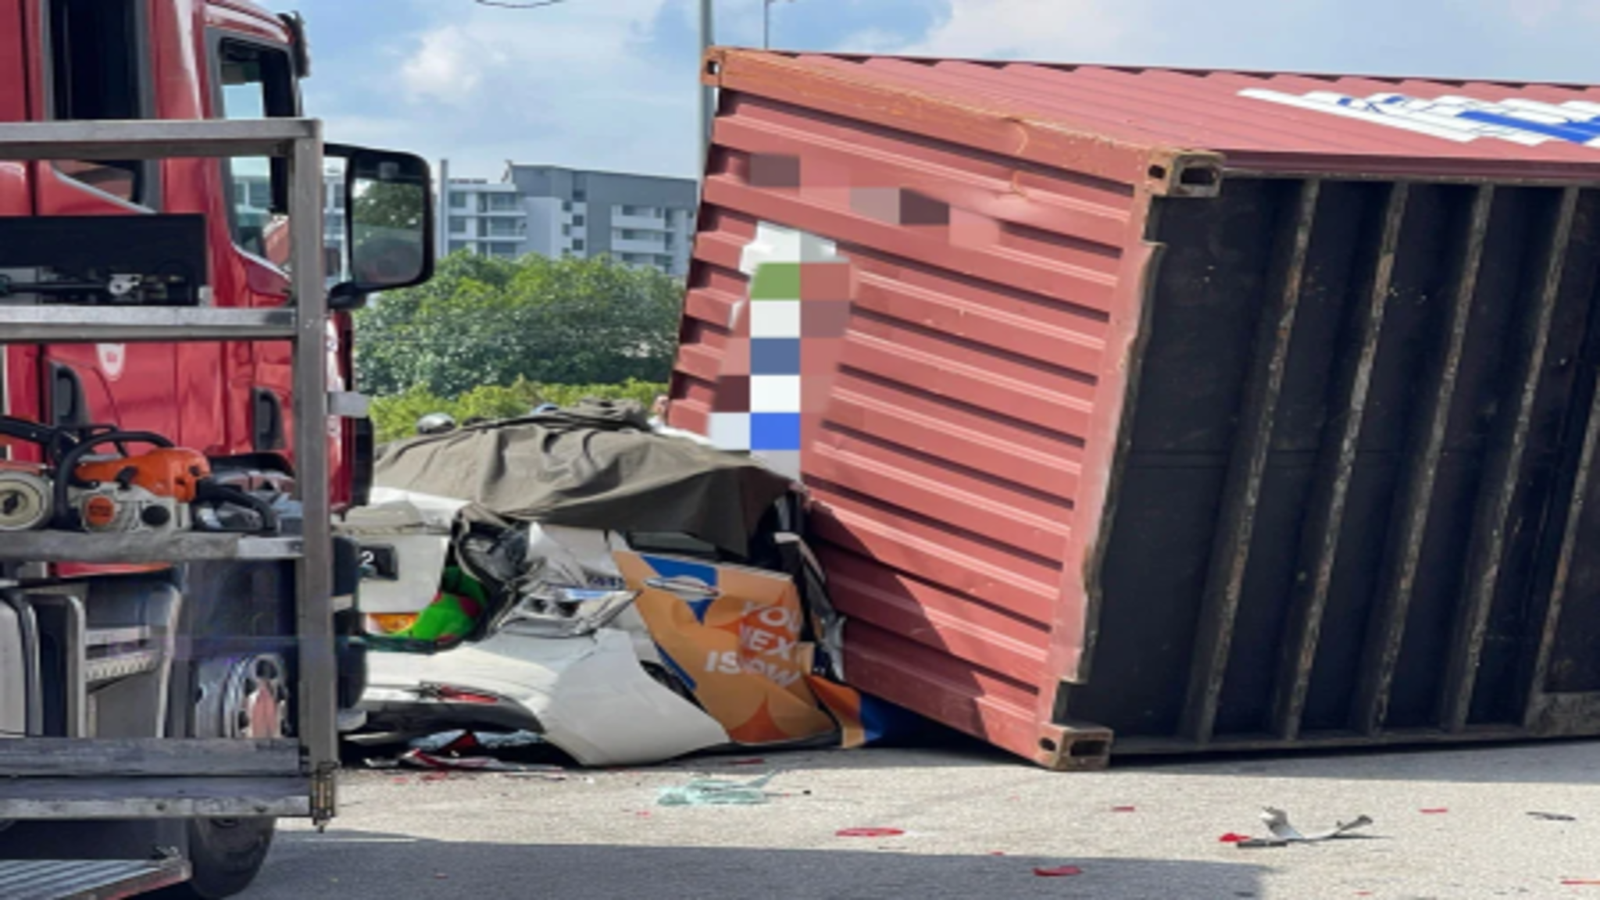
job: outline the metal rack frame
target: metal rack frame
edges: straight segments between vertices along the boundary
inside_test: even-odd
[[[242,765],[219,742],[187,739],[107,740],[14,739],[0,742],[0,819],[260,815],[307,816],[324,823],[336,812],[335,776],[338,766],[336,646],[327,422],[330,412],[326,364],[327,301],[323,257],[323,143],[321,122],[310,118],[243,121],[157,121],[0,124],[0,160],[215,158],[270,156],[289,160],[293,305],[278,309],[257,309],[24,306],[0,307],[0,343],[180,342],[285,340],[292,344],[297,495],[304,512],[303,533],[290,539],[188,533],[161,537],[36,533],[7,536],[0,544],[0,561],[106,563],[295,559],[298,659],[298,741],[265,746],[240,742],[254,761]]]

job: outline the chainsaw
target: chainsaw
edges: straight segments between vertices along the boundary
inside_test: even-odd
[[[197,509],[232,507],[250,512],[250,533],[276,533],[280,524],[272,506],[258,496],[216,480],[205,456],[196,451],[177,447],[167,438],[150,432],[120,431],[110,427],[54,428],[10,417],[0,417],[0,435],[24,440],[43,447],[46,464],[0,463],[0,530],[13,532],[52,529],[102,533],[165,535],[190,530],[227,530],[212,525],[221,518],[195,516]],[[135,454],[133,447],[150,447]]]

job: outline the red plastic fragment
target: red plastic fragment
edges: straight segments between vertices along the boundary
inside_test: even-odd
[[[991,851],[989,855],[999,857],[1007,855],[1005,851]]]
[[[1600,886],[1600,879],[1565,879],[1560,883],[1565,886]]]
[[[890,837],[903,835],[905,831],[895,828],[864,827],[860,828],[848,828],[837,831],[835,836],[851,838],[869,838]]]
[[[1136,811],[1136,807],[1131,805],[1127,806],[1113,806],[1111,809],[1112,812],[1123,813],[1130,813]]]
[[[1446,814],[1450,811],[1446,808],[1425,808],[1418,811],[1422,814],[1436,815],[1439,814]]]
[[[1225,843],[1241,843],[1250,840],[1249,836],[1231,832],[1220,836],[1219,841]]]
[[[1050,868],[1036,867],[1033,869],[1034,875],[1042,877],[1062,877],[1075,876],[1083,874],[1083,870],[1078,867],[1069,865]]]
[[[495,705],[500,703],[500,698],[494,695],[457,687],[442,685],[433,689],[440,700],[482,705]],[[476,744],[475,737],[471,743]]]

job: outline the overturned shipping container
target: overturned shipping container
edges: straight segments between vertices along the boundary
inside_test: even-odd
[[[721,90],[673,390],[672,423],[756,451],[800,475],[820,503],[815,527],[837,607],[849,617],[844,671],[854,685],[1051,767],[1093,767],[1115,753],[1448,742],[1600,733],[1600,487],[1592,476],[1599,426],[1600,317],[1595,310],[1600,224],[1600,88],[804,55],[713,50],[704,77]]]

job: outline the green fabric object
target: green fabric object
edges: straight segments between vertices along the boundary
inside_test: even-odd
[[[479,619],[488,607],[488,593],[483,586],[456,567],[446,567],[441,582],[440,592],[432,604],[423,611],[412,627],[395,636],[427,641],[449,642],[462,640],[473,631]]]
[[[514,420],[388,443],[375,464],[376,485],[456,499],[470,503],[459,515],[464,521],[502,528],[515,521],[623,532],[688,534],[744,559],[750,555],[749,541],[776,500],[790,493],[790,479],[769,469],[758,459],[654,433],[641,406],[598,401]]]

